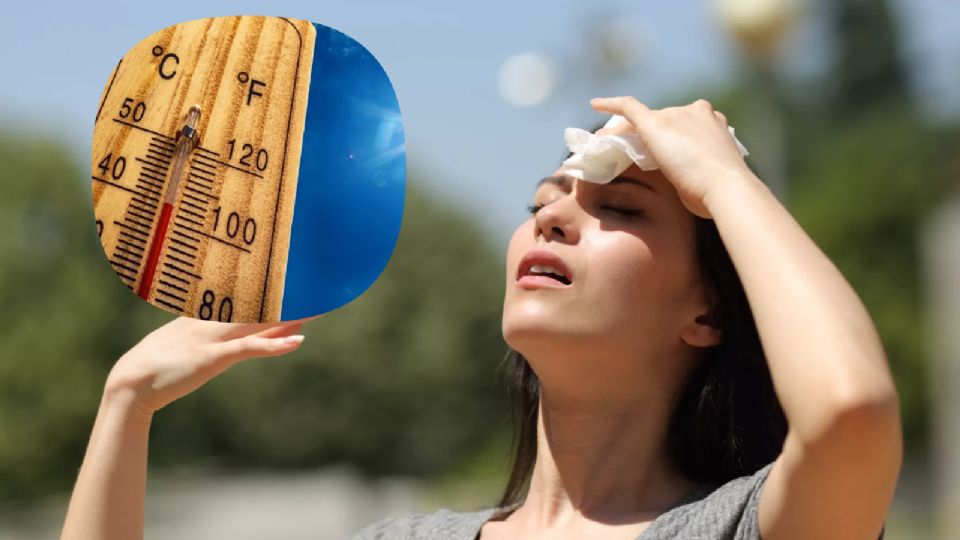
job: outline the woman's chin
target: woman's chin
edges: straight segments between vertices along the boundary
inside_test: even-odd
[[[515,317],[505,317],[502,326],[504,340],[511,348],[525,355],[529,355],[531,352],[554,349],[558,347],[568,347],[576,343],[592,339],[586,329],[577,326],[569,321],[561,319],[548,320],[543,318]]]

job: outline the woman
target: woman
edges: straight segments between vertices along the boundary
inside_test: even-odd
[[[630,122],[617,130],[637,130],[660,169],[646,173],[633,166],[611,184],[595,185],[555,174],[537,187],[532,217],[517,229],[508,248],[503,327],[519,392],[517,455],[508,488],[499,507],[471,513],[410,514],[377,522],[360,532],[357,538],[639,538],[877,539],[894,492],[902,455],[898,399],[878,334],[854,290],[741,159],[722,116],[707,101],[652,111],[632,97],[593,99],[595,110],[622,115]],[[155,331],[120,359],[111,372],[66,519],[63,538],[134,538],[142,534],[148,428],[153,413],[243,358],[290,353],[303,340],[294,334],[303,322],[260,325],[226,325],[179,319]],[[721,238],[743,289],[731,275],[722,276],[725,253],[711,252],[710,231]],[[750,351],[751,335],[761,346],[765,363],[716,351]],[[749,302],[751,313],[737,310],[738,294]]]

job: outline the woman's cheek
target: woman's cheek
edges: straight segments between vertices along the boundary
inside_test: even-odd
[[[625,288],[631,288],[644,281],[643,276],[649,272],[649,265],[651,261],[651,254],[642,240],[631,234],[623,232],[613,232],[599,231],[584,238],[590,259],[588,263],[594,279],[598,278],[610,286],[618,294],[622,294]]]

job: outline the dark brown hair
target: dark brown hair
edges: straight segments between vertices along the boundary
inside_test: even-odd
[[[681,386],[668,428],[667,442],[671,457],[680,471],[692,481],[719,485],[734,478],[754,473],[779,455],[787,432],[787,422],[775,392],[750,307],[741,283],[714,221],[690,214],[695,221],[695,261],[697,273],[712,303],[711,323],[722,330],[722,343],[706,349]],[[539,379],[521,353],[510,349],[502,365],[512,407],[513,435],[511,471],[498,505],[504,507],[523,500],[528,487],[536,456],[538,407],[540,395]]]

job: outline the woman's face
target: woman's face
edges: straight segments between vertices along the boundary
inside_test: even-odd
[[[575,352],[630,357],[636,366],[636,356],[667,358],[684,345],[707,346],[703,329],[692,321],[707,310],[695,277],[693,215],[681,204],[675,189],[659,171],[642,171],[635,165],[609,184],[598,185],[558,175],[547,178],[537,187],[533,202],[535,214],[517,228],[509,244],[506,267],[506,288],[502,327],[506,343],[529,358]]]

